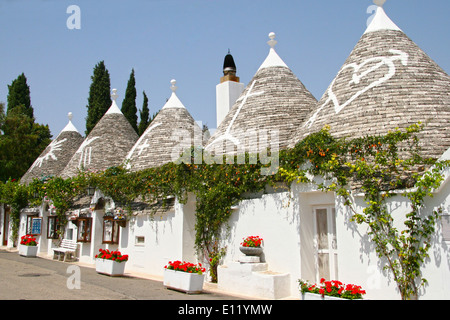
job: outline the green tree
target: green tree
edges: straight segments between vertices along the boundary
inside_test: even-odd
[[[5,118],[5,108],[4,103],[0,103],[0,139],[2,134],[1,128],[3,127],[3,125]]]
[[[43,125],[35,123],[34,119],[26,115],[26,108],[21,105],[10,110],[4,119],[0,129],[4,133],[0,137],[0,181],[6,181],[9,179],[20,179],[23,175],[47,146],[51,141],[51,134],[48,125]]]
[[[121,110],[122,112],[136,132],[138,132],[137,121],[136,92],[135,84],[136,85],[134,69],[132,69],[128,82],[127,87]]]
[[[138,128],[138,133],[140,137],[143,133],[144,133],[148,126],[150,122],[149,121],[149,117],[148,98],[144,90],[143,95],[143,106],[141,111],[140,109],[140,122]]]
[[[111,91],[110,78],[109,71],[106,69],[104,61],[100,61],[94,68],[93,75],[91,76],[92,82],[90,88],[87,108],[86,127],[86,135],[88,135],[98,122],[103,116],[112,104],[111,95]]]
[[[8,85],[7,108],[7,113],[11,112],[15,108],[21,105],[24,107],[23,110],[24,114],[31,118],[34,118],[33,109],[31,105],[30,93],[30,89],[27,83],[27,79],[23,72],[22,74],[9,85]]]

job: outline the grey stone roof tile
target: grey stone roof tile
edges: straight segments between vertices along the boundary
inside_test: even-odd
[[[420,136],[422,140],[424,155],[438,157],[450,147],[450,134],[448,126],[450,119],[450,77],[410,39],[402,31],[392,30],[382,30],[364,34],[357,44],[334,80],[316,106],[296,132],[295,137],[290,143],[291,147],[308,135],[321,129],[327,124],[331,127],[330,132],[337,137],[359,137],[370,134],[375,135],[386,134],[388,130],[393,130],[398,127],[403,128],[421,122],[426,126]]]

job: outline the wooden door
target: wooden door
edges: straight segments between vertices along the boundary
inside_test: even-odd
[[[3,239],[2,244],[3,246],[7,246],[8,242],[9,222],[10,209],[10,207],[5,205],[4,208],[4,212],[3,231]]]

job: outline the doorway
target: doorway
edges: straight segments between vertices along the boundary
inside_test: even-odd
[[[320,281],[321,277],[327,280],[336,280],[338,277],[338,259],[337,252],[336,229],[336,221],[335,208],[331,206],[324,206],[322,207],[316,207],[313,209],[314,219],[314,236],[315,258],[316,281]]]
[[[3,231],[3,235],[2,244],[3,246],[7,246],[8,242],[9,230],[10,207],[6,205],[4,205],[4,212]]]

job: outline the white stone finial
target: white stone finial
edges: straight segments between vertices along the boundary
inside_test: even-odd
[[[269,38],[272,39],[267,42],[271,48],[274,48],[277,43],[277,42],[278,41],[274,40],[276,35],[274,32],[270,32],[272,33],[269,33]]]
[[[117,89],[113,89],[112,92],[112,93],[111,97],[114,101],[118,98]]]
[[[384,7],[383,6],[386,1],[387,0],[374,0],[374,2],[373,0],[374,4],[380,7]]]
[[[171,88],[172,92],[175,92],[176,91],[178,87],[176,85],[176,81],[177,80],[173,79],[171,81]]]
[[[376,13],[369,18],[367,22],[367,28],[365,34],[372,32],[383,30],[391,30],[402,31],[387,15],[383,8],[383,6],[386,0],[373,0],[373,1],[377,7],[376,9]],[[372,6],[367,10],[369,11]]]
[[[72,122],[73,115],[72,112],[69,112],[68,115],[69,122],[68,123],[66,126],[61,132],[69,132],[71,131],[78,132],[78,131],[75,127]]]

